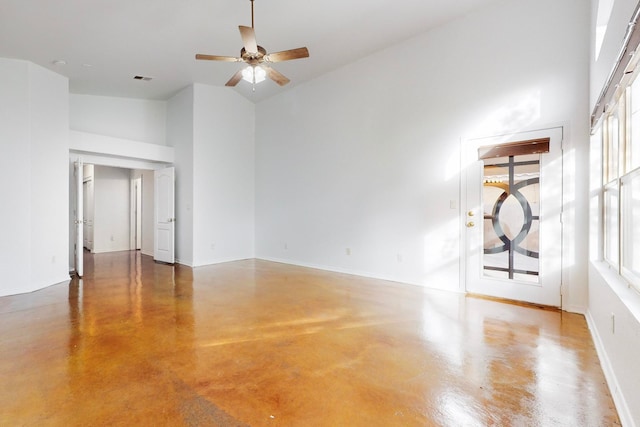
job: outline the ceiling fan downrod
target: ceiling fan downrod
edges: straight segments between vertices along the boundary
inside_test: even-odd
[[[252,23],[251,27],[254,28],[254,0],[250,0],[251,4],[251,15]]]

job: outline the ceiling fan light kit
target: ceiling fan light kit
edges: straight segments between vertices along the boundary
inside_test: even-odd
[[[266,71],[262,67],[258,66],[249,66],[242,70],[242,79],[250,83],[255,84],[259,83],[265,80],[266,76]]]
[[[268,64],[309,57],[308,49],[304,47],[268,54],[266,50],[261,46],[257,45],[254,27],[254,0],[251,0],[251,7],[252,27],[239,26],[239,29],[243,44],[239,57],[235,57],[203,54],[196,54],[196,60],[209,60],[227,62],[243,62],[249,65],[235,73],[225,85],[231,87],[236,86],[242,79],[254,85],[263,81],[268,77],[282,87],[291,81]]]

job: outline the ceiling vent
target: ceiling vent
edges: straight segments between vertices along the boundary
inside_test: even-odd
[[[137,75],[133,77],[135,80],[150,81],[152,80],[152,77],[150,77]]]

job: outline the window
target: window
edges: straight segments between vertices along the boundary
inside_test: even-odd
[[[632,85],[628,101],[629,105],[630,120],[629,137],[629,146],[627,152],[628,170],[630,171],[640,167],[640,81]]]
[[[539,259],[540,196],[539,191],[540,183],[540,154],[523,155],[484,159],[483,203],[484,207],[484,246],[483,268],[485,276],[513,279],[538,283]]]
[[[607,156],[607,164],[605,170],[606,174],[605,179],[605,183],[611,182],[617,179],[619,175],[619,165],[620,143],[620,129],[621,123],[619,115],[620,107],[622,104],[621,102],[618,107],[614,111],[607,119],[609,125],[608,128],[608,134],[606,150]]]
[[[604,230],[603,249],[604,259],[631,285],[640,291],[640,79],[636,79],[626,90],[621,91],[615,106],[606,113],[602,125],[602,152],[603,226]]]

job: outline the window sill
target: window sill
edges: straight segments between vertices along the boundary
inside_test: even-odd
[[[628,310],[638,323],[640,323],[640,294],[623,279],[617,272],[610,268],[608,263],[601,261],[592,261],[591,264],[605,282]]]

